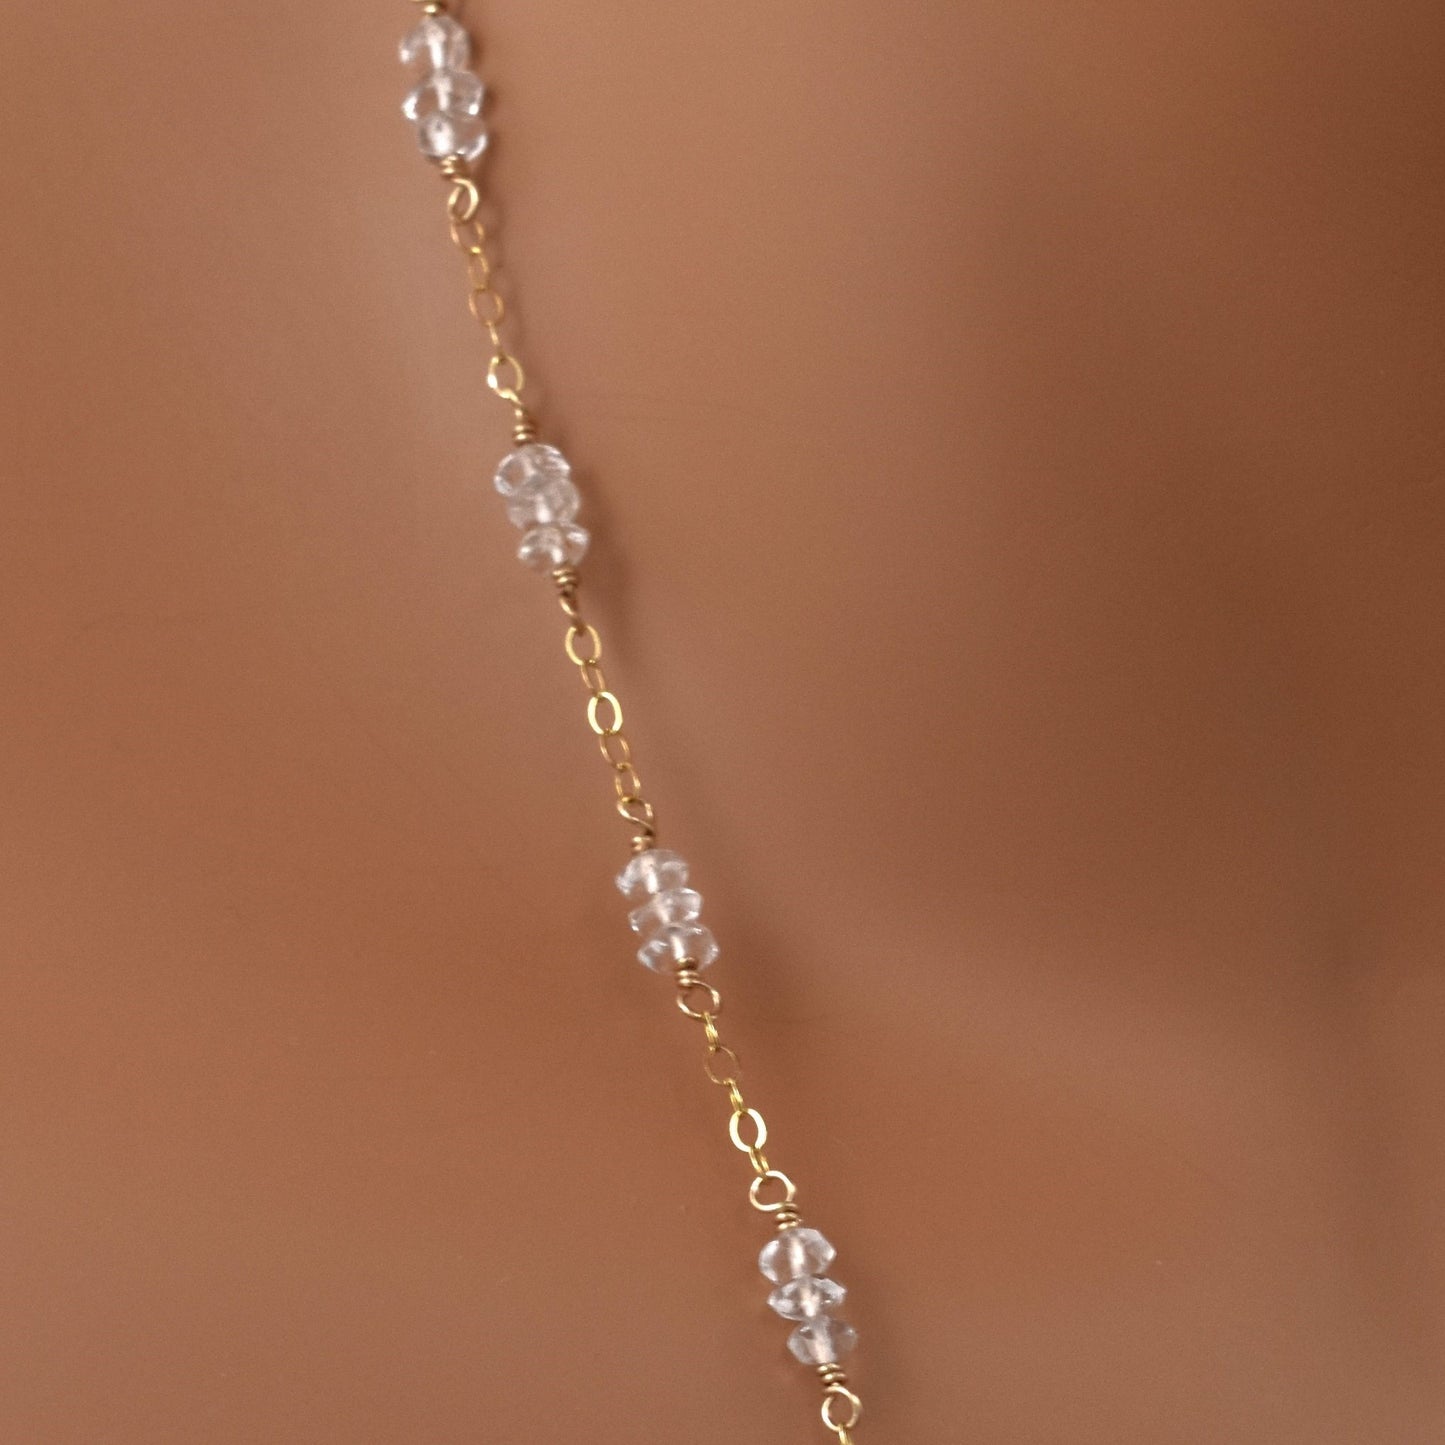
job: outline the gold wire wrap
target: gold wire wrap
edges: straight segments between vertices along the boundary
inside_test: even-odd
[[[857,1425],[862,1413],[862,1404],[859,1396],[844,1383],[846,1376],[838,1370],[836,1376],[825,1383],[821,1414],[825,1427],[838,1436],[839,1445],[851,1445],[852,1437],[851,1432]]]

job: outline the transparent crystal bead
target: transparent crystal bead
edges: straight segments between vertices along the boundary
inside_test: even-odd
[[[701,911],[702,897],[696,891],[688,888],[670,888],[657,893],[641,906],[630,913],[629,922],[634,932],[641,934],[672,925],[690,923],[697,919]]]
[[[498,467],[494,479],[496,490],[506,497],[534,490],[547,482],[570,479],[571,471],[570,464],[556,447],[532,441],[507,454]]]
[[[657,972],[668,972],[685,961],[690,961],[698,970],[710,966],[719,954],[718,946],[710,930],[703,926],[691,924],[678,924],[664,927],[638,951],[638,958],[647,966]]]
[[[434,159],[458,156],[468,161],[476,159],[485,148],[487,139],[481,113],[485,92],[481,81],[468,70],[437,70],[428,76],[406,96],[402,106],[404,115],[417,124],[419,144],[424,154]]]
[[[521,528],[573,522],[581,505],[577,487],[567,477],[548,477],[534,484],[514,492],[507,505],[507,515],[513,524]]]
[[[455,156],[467,162],[473,162],[485,151],[488,139],[487,133],[479,120],[464,119],[438,113],[425,117],[418,125],[418,143],[423,152],[429,159],[444,160]]]
[[[468,70],[438,70],[425,77],[402,101],[402,111],[408,120],[418,122],[431,113],[437,111],[462,115],[479,115],[485,94],[481,81]]]
[[[759,1258],[759,1269],[773,1283],[781,1285],[805,1276],[821,1276],[836,1258],[836,1250],[818,1230],[804,1226],[796,1226],[780,1232],[762,1248]]]
[[[679,854],[670,850],[653,848],[636,853],[617,877],[616,886],[630,901],[640,902],[652,895],[685,885],[688,878],[687,864]]]
[[[836,1309],[842,1304],[846,1294],[845,1288],[834,1280],[806,1275],[792,1280],[771,1292],[768,1302],[771,1308],[783,1317],[792,1320],[807,1320]]]
[[[468,64],[471,47],[467,32],[451,17],[443,15],[424,17],[400,43],[399,52],[402,64],[426,72],[442,70],[460,70]]]
[[[585,554],[590,539],[587,530],[569,523],[536,527],[525,533],[518,550],[518,558],[525,564],[538,570],[546,571],[567,565],[575,565]]]
[[[801,1324],[793,1331],[788,1340],[788,1347],[795,1357],[805,1365],[814,1366],[833,1364],[853,1349],[857,1342],[857,1333],[852,1325],[827,1315],[820,1315]]]

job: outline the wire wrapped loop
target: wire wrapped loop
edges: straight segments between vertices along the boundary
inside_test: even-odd
[[[471,222],[476,216],[480,206],[480,195],[477,185],[470,177],[451,175],[451,186],[446,205],[448,217],[454,226],[461,226]]]
[[[859,1422],[862,1412],[861,1399],[842,1382],[828,1385],[825,1391],[821,1411],[825,1426],[839,1436],[840,1442],[845,1445],[849,1438],[849,1433]]]

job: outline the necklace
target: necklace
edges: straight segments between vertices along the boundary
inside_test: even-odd
[[[491,346],[486,375],[489,390],[511,410],[514,449],[501,460],[494,477],[509,519],[522,533],[517,557],[550,579],[567,622],[563,646],[587,693],[586,720],[611,775],[616,809],[631,834],[632,856],[616,878],[618,888],[632,906],[628,923],[641,940],[637,959],[674,983],[676,1007],[703,1030],[705,1076],[728,1096],[728,1137],[752,1167],[747,1202],[776,1227],[759,1254],[759,1269],[773,1287],[767,1303],[793,1327],[786,1344],[798,1361],[816,1369],[822,1384],[821,1420],[840,1445],[852,1445],[862,1406],[840,1362],[856,1343],[856,1330],[838,1315],[846,1290],[826,1274],[836,1252],[821,1232],[803,1223],[795,1183],[768,1160],[768,1125],[742,1092],[740,1060],[718,1031],[722,995],[701,976],[720,954],[714,935],[700,920],[703,899],[689,884],[689,866],[678,853],[658,846],[657,825],[623,727],[622,706],[602,672],[602,638],[583,612],[579,566],[589,548],[589,533],[576,522],[581,500],[567,460],[557,448],[540,440],[537,422],[523,401],[525,371],[502,339],[505,304],[494,284],[491,253],[473,169],[487,148],[483,83],[470,67],[471,38],[447,10],[446,0],[425,0],[421,18],[400,45],[401,60],[417,77],[402,106],[425,156],[435,163],[446,186],[446,215],[452,240],[465,261],[469,307]]]

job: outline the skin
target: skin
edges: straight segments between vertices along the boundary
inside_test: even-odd
[[[1445,1434],[1444,675],[1441,652],[1441,20],[1436,6],[1143,6],[774,0],[671,6],[473,5],[496,142],[483,172],[518,349],[544,433],[573,456],[595,540],[583,589],[665,841],[687,853],[722,948],[723,1028],[808,1217],[838,1244],[870,1441],[1057,1445],[1427,1445]],[[6,1001],[0,1021],[7,1254],[0,1437],[33,1445],[677,1440],[775,1445],[826,1437],[752,1262],[765,1237],[694,1029],[637,965],[610,877],[627,855],[546,584],[521,570],[489,473],[506,447],[431,176],[396,114],[401,3],[92,6],[59,0],[7,14],[4,441]]]

